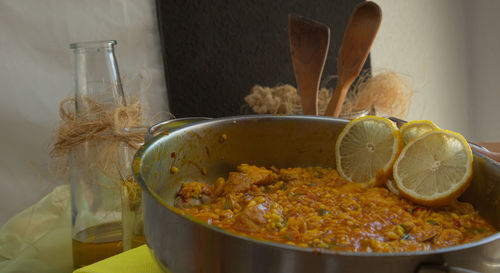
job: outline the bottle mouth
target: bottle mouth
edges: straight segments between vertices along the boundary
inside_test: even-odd
[[[70,49],[86,49],[105,48],[111,48],[115,45],[117,44],[116,40],[104,40],[102,41],[95,41],[79,42],[70,44]]]

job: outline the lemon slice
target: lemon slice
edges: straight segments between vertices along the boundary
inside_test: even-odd
[[[396,185],[396,181],[395,183],[394,179],[389,178],[386,182],[386,186],[390,192],[394,193],[394,194],[399,196],[400,194],[399,190]]]
[[[387,179],[391,176],[393,164],[401,150],[402,146],[402,139],[398,130],[390,120],[375,116],[364,116],[348,123],[338,137],[335,148],[335,153],[337,169],[341,176],[349,181],[363,183],[369,183],[377,185],[384,184]]]
[[[439,129],[435,124],[430,121],[426,120],[415,120],[406,123],[402,126],[401,126],[400,130],[404,143],[405,144],[409,143],[411,140],[428,132]]]
[[[472,177],[473,166],[472,168],[473,156],[471,150],[467,142],[460,134],[446,130],[434,130],[412,140],[404,147],[394,165],[393,172],[395,183],[401,195],[406,198],[422,205],[437,206],[448,204],[462,194],[468,186]]]

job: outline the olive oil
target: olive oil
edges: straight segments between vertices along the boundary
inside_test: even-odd
[[[120,253],[123,251],[122,236],[122,230],[121,223],[117,222],[110,223],[94,226],[79,232],[73,237],[73,262],[74,268],[80,268]]]
[[[132,235],[132,244],[131,242],[132,248],[134,248],[140,246],[144,244],[146,244],[146,240],[144,235],[134,235],[136,234]]]

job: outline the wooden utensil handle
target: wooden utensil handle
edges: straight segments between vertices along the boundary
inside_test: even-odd
[[[298,90],[301,96],[302,106],[302,113],[305,115],[318,115],[317,108],[317,96],[319,85],[319,79],[314,79],[310,78],[305,78],[300,81],[298,85]]]
[[[324,114],[326,116],[339,117],[340,114],[342,109],[342,105],[345,99],[346,94],[353,81],[352,79],[350,82],[343,81],[341,78],[339,78],[335,89],[332,97],[330,100],[326,110]]]

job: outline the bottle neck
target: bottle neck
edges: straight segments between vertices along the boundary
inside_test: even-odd
[[[115,41],[99,41],[97,42],[92,42],[76,43],[69,46],[73,49],[74,57],[75,87],[75,92],[76,108],[77,114],[85,109],[88,103],[89,99],[103,105],[126,105],[125,98],[122,86],[117,62],[115,57],[114,50]]]

